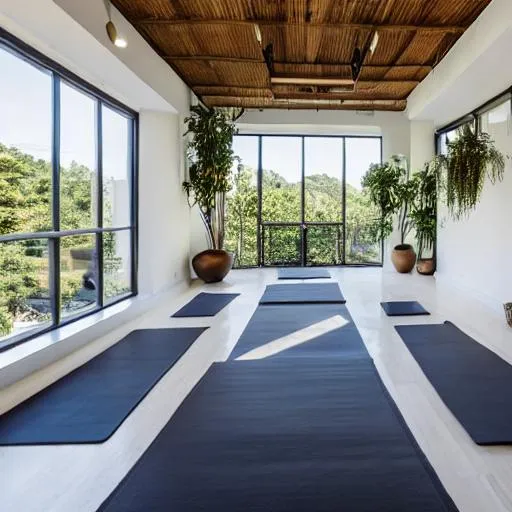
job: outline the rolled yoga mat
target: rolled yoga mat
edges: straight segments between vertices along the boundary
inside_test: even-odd
[[[388,395],[370,360],[329,360],[324,357],[308,360],[286,359],[215,364],[185,400],[175,414],[126,477],[98,510],[102,512],[196,512],[201,511],[292,512],[440,512],[457,511],[455,506],[417,445],[394,404]]]
[[[387,316],[406,316],[427,315],[431,314],[419,303],[415,301],[392,301],[390,302],[381,302],[381,306],[385,312]]]
[[[214,316],[236,298],[241,294],[235,293],[205,293],[200,293],[178,311],[171,316],[174,317],[205,317]]]
[[[304,358],[313,357],[370,358],[366,348],[346,306],[342,304],[292,304],[288,305],[268,305],[258,306],[233,350],[230,359],[252,359],[274,357],[299,357]]]
[[[282,280],[289,279],[309,279],[330,278],[331,276],[328,270],[322,268],[300,267],[286,267],[278,269],[278,279]]]
[[[259,303],[262,304],[286,304],[290,303],[301,304],[311,304],[320,303],[324,304],[337,303],[344,303],[346,302],[337,283],[299,283],[297,284],[280,284],[268,285]]]
[[[0,445],[68,444],[81,443],[101,443],[109,438],[139,403],[206,329],[202,328],[175,328],[171,329],[149,329],[133,331],[122,340],[80,367],[0,417]]]
[[[438,324],[396,326],[397,331],[430,382],[446,405],[476,443],[480,445],[512,444],[512,366],[493,352],[477,342],[450,322]]]

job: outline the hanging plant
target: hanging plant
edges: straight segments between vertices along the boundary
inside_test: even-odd
[[[436,157],[433,164],[438,170],[442,168],[446,170],[446,203],[453,217],[458,219],[469,214],[478,204],[485,181],[487,175],[492,184],[502,180],[505,166],[505,156],[496,149],[494,142],[489,134],[472,129],[469,123],[459,128],[457,139],[447,142],[447,154]]]

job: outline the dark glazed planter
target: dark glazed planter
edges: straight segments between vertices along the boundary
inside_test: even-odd
[[[435,270],[435,263],[433,258],[427,258],[423,259],[418,259],[417,262],[417,272],[422,275],[430,276],[434,274]]]
[[[192,260],[192,266],[198,277],[207,283],[219,282],[222,281],[232,268],[233,262],[233,254],[223,250],[218,250],[208,249],[196,255]]]
[[[414,251],[412,246],[408,244],[400,244],[395,247],[392,253],[391,258],[396,270],[400,273],[409,273],[413,269],[416,262],[416,255]]]

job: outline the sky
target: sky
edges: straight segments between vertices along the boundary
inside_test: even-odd
[[[262,165],[264,169],[276,171],[290,183],[295,183],[301,180],[301,137],[288,137],[272,136],[262,138]],[[319,137],[305,137],[305,175],[324,174],[341,179],[343,171],[343,139],[339,138]],[[346,138],[346,173],[347,183],[361,190],[361,178],[371,163],[379,163],[381,158],[380,139],[376,138]],[[258,136],[240,136],[235,138],[234,145],[235,154],[241,157],[243,164],[258,169]]]
[[[51,161],[51,78],[50,74],[31,65],[0,48],[0,67],[2,74],[0,81],[0,142],[9,146],[13,146],[35,157]],[[62,81],[61,92],[61,164],[67,167],[73,160],[91,169],[95,167],[95,101]],[[103,158],[104,178],[127,179],[128,163],[128,120],[107,108],[103,108]],[[296,137],[265,137],[262,143],[263,167],[277,172],[290,182],[298,182],[301,178],[301,139]],[[341,179],[342,173],[342,139],[307,137],[305,143],[305,175],[323,173]],[[380,140],[368,138],[346,138],[346,182],[359,189],[361,177],[371,163],[380,161]],[[237,137],[234,145],[235,153],[242,157],[244,164],[257,168],[257,137]]]
[[[51,161],[51,90],[52,86],[50,74],[31,65],[0,48],[0,68],[2,72],[0,80],[0,142],[8,146],[13,146],[35,157]],[[94,100],[61,81],[61,164],[68,167],[72,160],[91,169],[95,169],[95,104]],[[118,180],[127,179],[128,167],[128,136],[129,120],[105,107],[102,114],[103,120],[103,170],[104,178],[112,178]]]

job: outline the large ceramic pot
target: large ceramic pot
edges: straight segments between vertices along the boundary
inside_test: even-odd
[[[417,260],[417,265],[416,267],[419,274],[430,276],[434,274],[435,270],[435,262],[433,258],[423,258]]]
[[[223,250],[218,250],[208,249],[196,255],[192,260],[192,266],[198,277],[207,283],[210,283],[222,281],[231,269],[233,264],[233,254]]]
[[[409,273],[413,269],[416,262],[416,255],[414,251],[412,246],[408,244],[401,244],[396,246],[392,252],[391,258],[396,270],[400,273]]]

